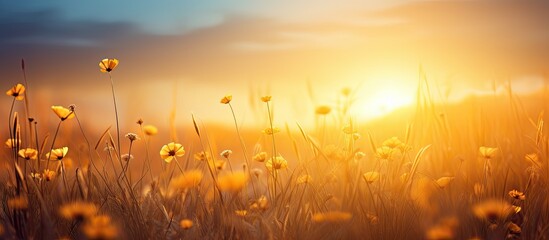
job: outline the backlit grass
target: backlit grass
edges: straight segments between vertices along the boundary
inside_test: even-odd
[[[12,239],[259,239],[549,239],[548,144],[542,106],[526,111],[512,93],[483,98],[491,104],[475,103],[472,109],[447,110],[449,106],[435,103],[422,78],[418,88],[415,110],[410,120],[394,126],[390,121],[367,124],[358,122],[350,111],[355,93],[348,89],[341,91],[338,102],[331,105],[320,105],[311,110],[314,124],[307,126],[296,123],[278,121],[273,106],[278,96],[262,96],[256,100],[262,110],[263,128],[240,126],[238,113],[233,110],[234,99],[247,97],[227,95],[220,98],[232,115],[226,132],[208,131],[208,124],[192,116],[192,129],[183,133],[171,132],[168,139],[156,139],[160,131],[175,131],[161,126],[153,126],[140,119],[130,123],[119,122],[114,82],[118,59],[103,59],[98,66],[110,77],[112,95],[115,127],[97,131],[98,139],[87,137],[93,129],[85,129],[80,122],[87,118],[78,114],[76,106],[52,106],[52,111],[59,119],[54,132],[40,137],[36,128],[50,128],[36,123],[45,116],[29,116],[25,102],[27,92],[24,85],[17,84],[6,92],[13,104],[4,108],[9,116],[2,136],[6,139],[1,161],[0,238]],[[193,135],[196,141],[190,144],[176,139],[177,134]],[[214,139],[230,138],[235,142],[229,146],[219,146]],[[120,133],[121,126],[135,125],[136,133]]]

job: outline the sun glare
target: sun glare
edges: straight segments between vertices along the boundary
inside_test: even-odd
[[[381,83],[377,86],[374,86],[364,91],[366,93],[358,95],[355,111],[357,116],[365,120],[381,117],[403,107],[409,106],[413,104],[414,88],[410,86],[410,87],[400,81],[388,80],[384,81],[378,81]]]
[[[388,89],[378,91],[369,99],[366,108],[368,115],[372,117],[377,117],[382,116],[391,112],[401,107],[407,106],[412,104],[412,98],[408,94],[403,91],[393,90]]]

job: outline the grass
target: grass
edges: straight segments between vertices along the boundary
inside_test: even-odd
[[[218,149],[215,139],[221,132],[210,132],[193,114],[192,121],[195,137],[199,144],[178,143],[173,129],[164,146],[157,148],[151,141],[156,135],[157,129],[138,120],[140,132],[121,135],[113,79],[115,64],[107,59],[100,64],[111,82],[116,120],[115,138],[108,127],[97,140],[89,138],[76,108],[55,107],[54,112],[60,120],[53,136],[38,136],[37,120],[45,116],[28,116],[28,91],[16,86],[7,93],[13,100],[8,113],[7,147],[3,151],[0,191],[0,237],[8,239],[205,239],[549,239],[548,163],[549,142],[545,132],[543,108],[537,104],[532,108],[523,105],[510,89],[504,96],[498,94],[452,109],[451,104],[436,104],[423,74],[417,92],[416,107],[409,124],[376,123],[364,124],[356,121],[350,111],[356,93],[344,88],[333,106],[323,105],[313,109],[316,124],[312,126],[277,122],[272,108],[278,97],[264,96],[256,100],[264,103],[262,118],[267,120],[265,129],[251,129],[237,125],[238,114],[234,111],[230,95],[223,97],[220,102],[227,105],[232,117],[226,122],[234,124],[232,149]],[[253,148],[247,144],[260,135]],[[61,150],[70,142],[69,152]],[[76,126],[77,134],[67,131]],[[23,114],[15,111],[23,108]]]

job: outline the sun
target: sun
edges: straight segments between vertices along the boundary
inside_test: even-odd
[[[370,94],[366,94],[360,97],[357,102],[357,107],[355,110],[358,116],[359,117],[367,120],[384,116],[400,108],[412,105],[414,100],[413,96],[413,88],[408,88],[404,86],[381,86],[371,90]]]
[[[378,113],[381,115],[391,112],[398,108],[412,104],[412,99],[408,96],[399,91],[385,90],[386,91],[381,91],[377,93],[377,95],[372,97],[372,103],[375,109],[377,109]]]
[[[351,108],[352,114],[360,120],[367,121],[381,117],[393,112],[398,109],[414,104],[417,90],[417,68],[413,68],[404,66],[399,62],[389,62],[382,63],[386,65],[376,65],[375,68],[363,69],[348,69],[346,76],[348,82],[357,84],[356,91],[356,98]]]

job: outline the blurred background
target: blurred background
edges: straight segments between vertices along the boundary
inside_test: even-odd
[[[25,58],[31,116],[40,116],[37,121],[47,124],[57,124],[57,117],[51,113],[50,106],[75,104],[83,124],[99,133],[115,122],[108,75],[99,71],[98,62],[104,58],[118,58],[121,64],[112,73],[116,88],[123,132],[130,131],[139,118],[162,129],[168,129],[170,116],[175,116],[176,127],[191,127],[191,112],[199,119],[212,125],[233,125],[229,109],[218,101],[226,94],[232,94],[238,121],[242,127],[265,128],[265,106],[258,100],[261,95],[272,95],[276,121],[281,125],[287,122],[313,123],[315,107],[321,105],[335,106],[343,88],[352,89],[354,100],[351,115],[360,122],[378,119],[399,108],[413,105],[419,81],[428,80],[432,95],[444,102],[459,102],[471,95],[479,96],[505,92],[510,85],[516,94],[526,95],[543,91],[546,85],[549,66],[549,3],[542,1],[436,1],[393,0],[379,2],[363,1],[281,1],[269,2],[247,1],[160,1],[153,3],[99,0],[91,2],[57,1],[0,1],[0,86],[6,90],[17,83],[24,83],[20,60]],[[1,100],[6,120],[11,98],[5,95]]]

